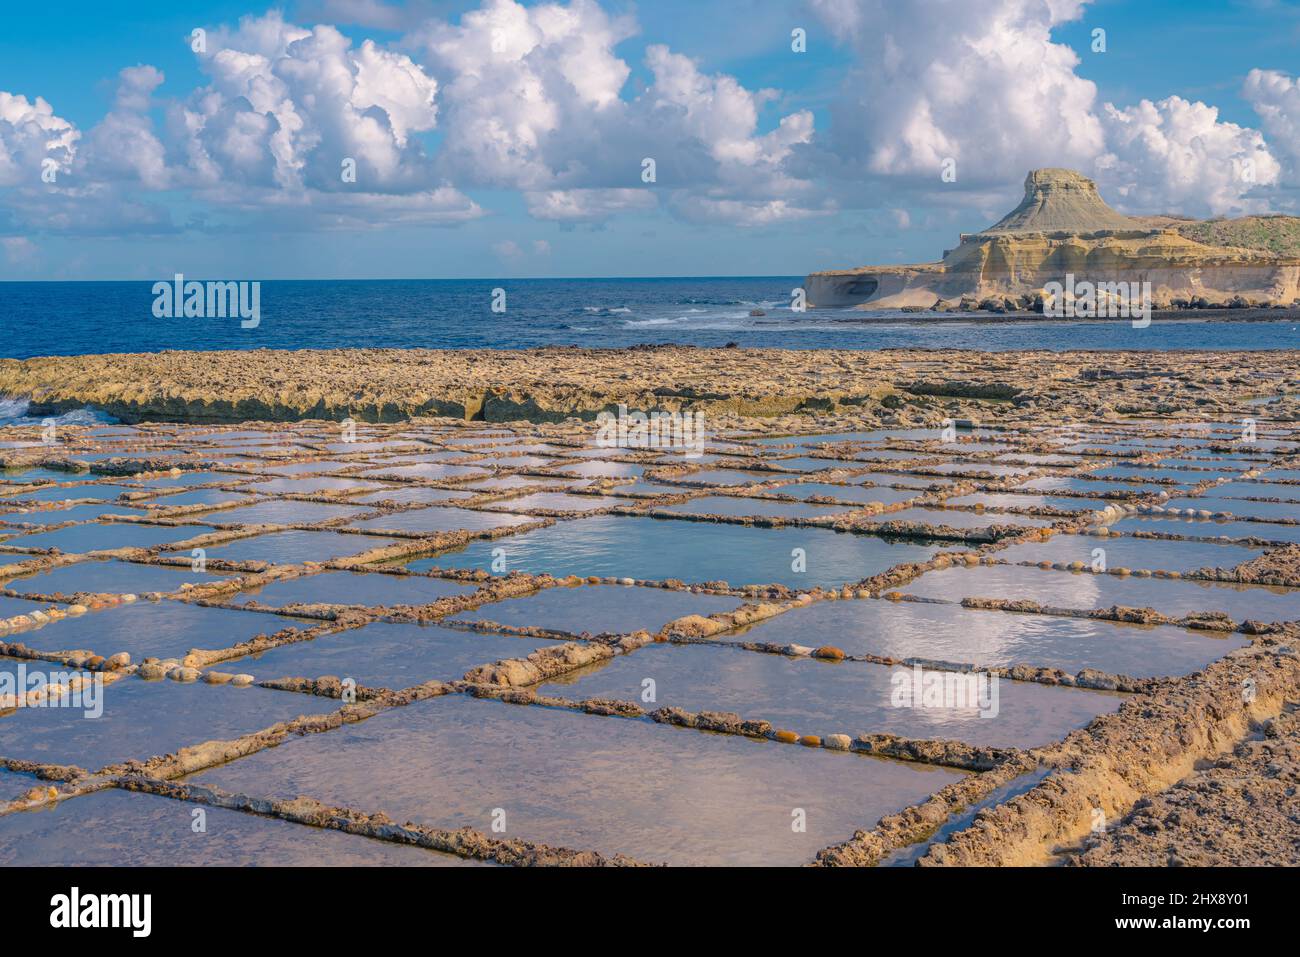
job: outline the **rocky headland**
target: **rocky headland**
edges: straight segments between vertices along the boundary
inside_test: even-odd
[[[1067,276],[1091,283],[1150,283],[1152,310],[1286,308],[1300,305],[1300,218],[1271,216],[1200,222],[1175,216],[1135,218],[1122,215],[1104,203],[1093,181],[1069,169],[1038,169],[1028,173],[1022,204],[989,229],[961,236],[959,244],[938,262],[897,266],[874,266],[812,273],[805,282],[809,305],[863,310],[1043,312],[1049,283],[1067,283]]]

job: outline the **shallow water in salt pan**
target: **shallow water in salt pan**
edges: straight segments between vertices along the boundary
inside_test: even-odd
[[[1300,512],[1300,485],[1288,485],[1258,481],[1240,480],[1223,484],[1213,489],[1214,495],[1229,498],[1276,498],[1297,503],[1294,507]]]
[[[1241,636],[1163,626],[1143,626],[1088,619],[967,609],[955,604],[878,600],[821,601],[716,637],[717,641],[740,641],[778,644],[833,645],[851,655],[871,654],[903,661],[914,658],[986,667],[1022,664],[1061,669],[1073,675],[1085,668],[1137,678],[1189,674],[1248,642]]]
[[[584,512],[628,503],[621,499],[607,496],[587,495],[573,495],[551,492],[543,492],[505,500],[484,507],[489,510],[509,510],[527,511],[536,509],[561,512]]]
[[[913,489],[898,489],[890,487],[866,487],[855,485],[840,485],[824,483],[800,483],[782,486],[774,491],[784,495],[791,495],[797,498],[826,497],[857,504],[877,502],[887,505],[916,498],[920,493]]]
[[[97,484],[54,487],[23,493],[19,496],[8,496],[38,502],[50,502],[74,500],[114,500],[122,494],[134,490],[126,486],[118,485]],[[69,477],[65,474],[60,480],[68,481]]]
[[[45,549],[56,548],[65,553],[79,553],[126,548],[150,548],[178,543],[215,530],[209,526],[193,525],[166,526],[135,523],[90,523],[19,536],[8,540],[5,545],[22,549]]]
[[[136,664],[147,657],[182,657],[194,649],[223,649],[249,640],[260,634],[272,634],[289,627],[308,628],[318,623],[273,615],[199,606],[179,601],[165,599],[157,602],[144,601],[101,610],[55,622],[23,639],[26,644],[38,650],[89,650],[106,657],[126,651]]]
[[[1129,536],[1111,536],[1104,538],[1085,535],[1057,534],[1045,542],[1031,542],[1012,545],[996,554],[996,558],[1012,562],[1041,562],[1068,563],[1079,561],[1091,567],[1096,549],[1103,550],[1107,567],[1188,572],[1204,567],[1230,568],[1260,556],[1262,549],[1202,541],[1190,541],[1134,538]]]
[[[844,513],[857,507],[853,505],[825,505],[785,502],[728,496],[703,496],[683,503],[661,506],[655,510],[670,513],[700,515],[713,514],[727,516],[761,516],[787,518],[806,518]]]
[[[0,818],[0,865],[88,867],[103,866],[239,866],[258,865],[354,867],[389,866],[471,866],[476,862],[433,851],[216,807],[205,807],[205,832],[192,830],[194,804],[153,795],[109,789]]]
[[[343,518],[350,518],[364,513],[366,509],[358,506],[287,500],[262,502],[258,504],[210,513],[204,516],[206,520],[221,524],[269,524],[302,525]]]
[[[1192,497],[1171,499],[1166,506],[1185,509],[1191,508],[1213,512],[1226,512],[1238,517],[1262,518],[1271,520],[1278,519],[1286,519],[1300,521],[1300,502],[1261,502],[1219,497],[1198,496]]]
[[[132,478],[132,484],[161,489],[182,488],[219,482],[228,485],[238,485],[248,481],[249,476],[234,472],[191,471],[175,475],[165,475],[146,478]]]
[[[0,804],[17,799],[33,788],[48,784],[32,776],[10,771],[4,768],[0,768]],[[7,818],[0,818],[0,835],[4,834],[4,826],[7,822]],[[0,863],[5,863],[3,852],[0,850]]]
[[[406,466],[392,465],[368,470],[359,474],[367,478],[381,478],[391,476],[399,478],[433,480],[452,478],[463,478],[469,476],[485,476],[490,474],[481,468],[461,465],[432,463],[421,463]]]
[[[810,862],[819,849],[961,777],[960,772],[657,725],[650,722],[599,717],[455,696],[416,703],[325,735],[304,737],[195,776],[194,781],[251,793],[290,797],[304,792],[326,801],[442,827],[472,826],[489,834],[494,807],[506,810],[507,836],[679,864],[800,864]],[[790,826],[794,807],[806,810],[807,833],[795,833]]]
[[[1122,519],[1109,526],[1113,531],[1126,533],[1145,532],[1180,535],[1190,538],[1256,538],[1264,541],[1284,543],[1300,543],[1300,525],[1291,525],[1266,522],[1202,519],[1162,516],[1135,516]]]
[[[640,477],[645,470],[645,466],[632,463],[600,461],[586,461],[579,463],[564,463],[560,469],[563,473],[583,477]]]
[[[625,634],[644,629],[654,633],[670,622],[686,615],[708,615],[736,610],[742,603],[742,599],[728,596],[689,593],[670,589],[615,585],[588,585],[576,587],[551,587],[526,596],[482,605],[473,611],[454,614],[451,619],[465,621],[489,621],[512,627],[534,626],[577,634],[585,632]]]
[[[103,712],[98,718],[86,718],[83,708],[22,708],[0,719],[0,756],[56,764],[73,764],[92,770],[129,759],[145,759],[203,741],[234,738],[304,714],[321,714],[339,707],[337,701],[252,687],[240,688],[199,683],[183,684],[169,680],[148,681],[128,676],[103,688]],[[62,666],[27,661],[29,675],[34,668],[69,671]],[[0,659],[0,668],[13,669],[13,659]]]
[[[782,479],[787,479],[792,477],[778,472],[734,470],[730,469],[707,469],[696,472],[675,476],[672,481],[690,484],[725,486],[745,486]]]
[[[379,491],[351,498],[349,501],[355,504],[371,504],[383,502],[391,502],[397,504],[424,503],[428,504],[472,497],[474,493],[469,491],[451,490],[423,487],[390,487]]]
[[[0,618],[8,618],[20,615],[28,615],[32,612],[41,610],[50,607],[50,603],[31,601],[23,599],[0,595]]]
[[[21,593],[55,594],[62,593],[70,595],[79,592],[119,593],[170,592],[178,591],[184,583],[198,583],[218,580],[226,576],[221,573],[193,571],[189,566],[162,566],[111,560],[101,561],[84,561],[72,565],[57,567],[49,571],[5,582],[5,587]]]
[[[412,571],[434,567],[491,569],[498,556],[504,561],[504,571],[519,570],[557,575],[610,576],[657,580],[673,578],[689,582],[726,580],[730,585],[780,583],[795,587],[841,585],[875,575],[900,562],[925,560],[937,551],[936,545],[886,541],[875,536],[838,533],[816,528],[762,529],[739,525],[598,515],[591,518],[559,522],[550,527],[490,541],[472,543],[468,547],[409,563]],[[806,571],[794,571],[796,547],[805,551]]]
[[[326,675],[354,679],[361,687],[404,689],[432,680],[457,681],[473,668],[505,658],[522,658],[539,648],[559,643],[548,639],[453,630],[430,624],[373,622],[365,626],[286,645],[217,665],[222,671],[251,673],[259,680],[283,677],[318,677]]]
[[[929,572],[901,590],[917,596],[955,600],[965,597],[986,597],[1010,599],[1030,599],[1049,606],[1083,610],[1107,608],[1116,604],[1135,608],[1150,607],[1163,614],[1177,616],[1221,610],[1235,620],[1256,619],[1267,621],[1300,619],[1300,590],[1193,580],[1143,579],[1102,574],[1049,571],[1023,566],[982,566],[974,568],[954,568]]]
[[[292,530],[265,534],[237,539],[227,544],[216,545],[207,547],[207,557],[235,562],[263,561],[275,564],[291,564],[306,561],[324,561],[357,555],[369,550],[397,543],[397,539],[368,535],[347,534],[334,531]]]
[[[244,488],[248,491],[264,494],[273,493],[308,494],[326,491],[362,491],[379,489],[384,487],[377,483],[354,479],[326,476],[318,476],[309,478],[281,478],[255,482]]]
[[[334,604],[377,606],[418,605],[431,603],[445,597],[473,593],[474,586],[418,575],[368,574],[345,571],[327,571],[271,583],[258,588],[242,591],[229,599],[232,604],[243,604],[253,601],[272,608],[291,604],[329,603]]]
[[[0,521],[17,525],[46,526],[60,524],[67,522],[82,522],[96,520],[100,518],[125,515],[140,516],[147,514],[144,510],[105,502],[100,503],[91,503],[63,508],[24,512],[10,512],[0,510]]]
[[[445,506],[430,507],[392,513],[353,523],[348,527],[361,530],[417,532],[424,533],[444,532],[457,530],[478,531],[528,523],[537,520],[529,516],[498,512],[488,512]]]
[[[645,679],[653,680],[657,706],[739,713],[745,719],[765,719],[782,728],[804,734],[844,733],[852,737],[864,732],[882,732],[923,739],[952,739],[978,746],[1035,747],[1056,740],[1100,714],[1116,710],[1124,697],[1086,690],[1011,681],[999,681],[997,713],[983,718],[976,708],[915,708],[894,706],[895,674],[907,675],[910,670],[854,661],[835,663],[721,647],[659,644],[573,672],[537,687],[538,692],[576,699],[603,698],[641,702]]]

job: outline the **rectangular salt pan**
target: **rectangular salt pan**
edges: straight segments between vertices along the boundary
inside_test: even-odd
[[[671,514],[712,515],[743,517],[759,516],[783,518],[809,518],[826,515],[840,514],[853,509],[855,505],[823,505],[793,502],[786,502],[730,496],[703,496],[683,503],[661,506],[655,510]]]
[[[431,506],[430,507],[397,512],[354,523],[350,527],[358,530],[397,531],[421,533],[445,532],[459,530],[480,531],[528,523],[537,520],[530,516],[498,512],[487,512],[453,507]]]
[[[178,543],[215,530],[211,527],[195,525],[169,526],[138,524],[105,524],[91,523],[20,536],[8,540],[5,544],[14,548],[29,549],[44,549],[57,548],[64,553],[75,554],[124,548],[151,548]]]
[[[166,566],[111,560],[90,560],[57,567],[45,572],[5,582],[5,587],[20,593],[59,594],[73,595],[79,592],[127,594],[132,593],[158,592],[167,593],[179,591],[185,583],[198,583],[215,581],[228,576],[220,573],[194,571],[188,566]]]
[[[64,707],[19,709],[0,719],[0,756],[56,764],[72,764],[91,771],[130,759],[143,760],[211,740],[234,738],[304,714],[320,714],[336,709],[340,703],[329,699],[252,687],[239,688],[230,685],[182,684],[167,679],[151,681],[129,676],[103,688],[101,716],[86,717],[86,710]],[[25,662],[29,676],[34,669],[68,671],[63,666],[40,662]],[[16,673],[17,661],[0,658],[0,668]]]
[[[1210,539],[1214,538],[1235,539],[1253,538],[1268,542],[1300,543],[1300,525],[1284,524],[1262,521],[1207,520],[1176,517],[1141,516],[1122,519],[1110,526],[1111,530],[1127,534],[1142,532],[1179,535],[1188,538]]]
[[[349,518],[365,513],[366,509],[356,506],[285,500],[271,500],[252,505],[211,513],[204,516],[206,520],[221,524],[244,524],[248,525],[265,524],[300,525],[312,524],[333,519]]]
[[[742,604],[742,599],[727,596],[698,594],[671,589],[613,585],[588,585],[576,587],[551,587],[526,596],[483,605],[474,611],[454,615],[455,620],[489,621],[512,627],[534,626],[576,634],[591,633],[625,634],[644,629],[654,633],[672,621],[688,615],[705,615],[733,611]]]
[[[736,712],[744,718],[769,720],[775,727],[803,734],[857,734],[881,732],[915,738],[959,740],[975,746],[1036,747],[1055,741],[1101,714],[1116,710],[1124,698],[1099,692],[1005,680],[999,682],[997,707],[985,718],[973,707],[896,707],[895,682],[910,679],[910,670],[854,661],[834,663],[719,646],[655,644],[537,687],[539,693],[582,699],[603,698],[641,702],[647,679],[652,680],[657,704],[690,710]]]
[[[316,678],[327,675],[355,680],[359,686],[400,690],[434,680],[457,681],[473,668],[508,658],[522,658],[542,647],[558,643],[552,640],[447,629],[437,625],[374,622],[367,625],[287,645],[217,665],[223,670],[253,674],[259,681],[284,677]]]
[[[472,861],[426,849],[215,807],[204,807],[205,831],[193,831],[195,804],[148,794],[109,789],[0,818],[0,865],[57,867],[202,866],[241,866],[258,865],[351,867],[394,866],[409,867],[474,865]]]
[[[1230,568],[1260,556],[1261,549],[1204,541],[1189,541],[1135,538],[1128,536],[1110,536],[1106,538],[1085,535],[1055,534],[1047,542],[1030,542],[1012,545],[996,553],[996,558],[1010,562],[1037,562],[1070,563],[1079,561],[1090,567],[1094,560],[1094,552],[1099,549],[1103,552],[1107,567],[1173,571],[1183,573],[1206,567]]]
[[[773,490],[776,493],[803,499],[811,497],[824,497],[857,504],[876,502],[884,504],[891,504],[916,498],[921,493],[913,489],[903,489],[883,486],[840,485],[825,483],[800,483],[785,485]]]
[[[418,575],[369,574],[344,571],[327,571],[291,579],[276,581],[262,587],[243,591],[230,599],[231,603],[244,604],[253,601],[268,607],[282,607],[286,605],[322,603],[371,606],[425,605],[446,597],[473,593],[474,586]]]
[[[780,583],[792,587],[839,586],[878,574],[899,563],[927,560],[937,549],[934,545],[887,541],[870,535],[850,534],[812,528],[758,528],[739,525],[606,516],[557,522],[554,526],[483,542],[410,563],[412,571],[435,567],[484,569],[499,574],[513,570],[564,575],[628,577],[653,580],[677,579],[688,582],[726,581],[733,585]]]
[[[95,611],[56,622],[23,639],[25,644],[39,650],[88,650],[107,657],[126,651],[136,664],[147,657],[182,658],[193,649],[224,649],[265,634],[270,635],[290,627],[308,628],[319,624],[314,621],[195,605],[164,598],[157,602],[143,602]]]
[[[1137,608],[1149,607],[1166,615],[1177,616],[1220,611],[1237,621],[1248,619],[1288,621],[1300,618],[1300,590],[1185,579],[1136,578],[1086,572],[1048,571],[1026,566],[982,566],[974,568],[953,568],[928,572],[901,590],[918,596],[951,600],[972,597],[1034,600],[1045,606],[1084,610],[1104,609],[1116,605]]]
[[[811,862],[817,851],[961,778],[960,772],[653,724],[453,696],[417,703],[324,735],[303,738],[198,775],[195,781],[246,792],[291,797],[299,794],[440,827],[470,826],[489,834],[495,808],[504,809],[507,837],[678,864],[795,865]],[[808,830],[798,834],[790,828],[794,808],[803,808]]]
[[[583,495],[573,495],[551,492],[541,492],[493,503],[484,507],[489,510],[505,510],[528,511],[538,509],[561,512],[584,512],[614,506],[628,504],[623,500],[607,496]]]
[[[292,530],[240,538],[226,544],[207,547],[207,557],[234,562],[262,561],[274,564],[294,564],[306,561],[324,561],[354,556],[370,550],[396,544],[398,539],[364,535],[346,534],[332,531]]]
[[[716,640],[812,646],[833,645],[851,655],[876,655],[901,661],[920,659],[986,667],[1024,665],[1057,668],[1073,675],[1086,668],[1133,677],[1179,676],[1191,673],[1248,642],[1242,636],[1161,626],[1123,624],[1100,620],[970,609],[948,603],[855,600],[817,602],[720,636]]]

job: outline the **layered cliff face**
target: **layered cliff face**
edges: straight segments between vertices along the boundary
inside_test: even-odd
[[[999,308],[1040,308],[1046,285],[1073,278],[1075,283],[1150,283],[1152,308],[1159,309],[1189,306],[1289,304],[1300,299],[1300,257],[1261,248],[1213,245],[1199,238],[1233,233],[1230,229],[1167,219],[1151,222],[1126,217],[1106,206],[1092,181],[1069,169],[1032,170],[1025,180],[1025,197],[1018,207],[986,231],[962,236],[960,244],[936,263],[907,266],[884,266],[814,273],[805,280],[809,303],[816,306],[879,309],[915,308],[944,310],[994,304]]]

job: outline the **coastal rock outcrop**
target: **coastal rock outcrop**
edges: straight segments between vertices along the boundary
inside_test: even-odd
[[[1275,244],[1215,245],[1210,240],[1241,232],[1172,217],[1129,218],[1113,210],[1101,198],[1093,181],[1069,169],[1038,169],[1026,176],[1024,198],[1018,207],[989,229],[960,237],[960,243],[938,262],[899,266],[874,266],[809,274],[805,283],[809,305],[863,309],[992,309],[996,311],[1041,310],[1049,283],[1067,283],[1067,276],[1092,283],[1150,283],[1152,308],[1289,305],[1300,298],[1300,256]],[[1280,230],[1291,220],[1278,217]]]

